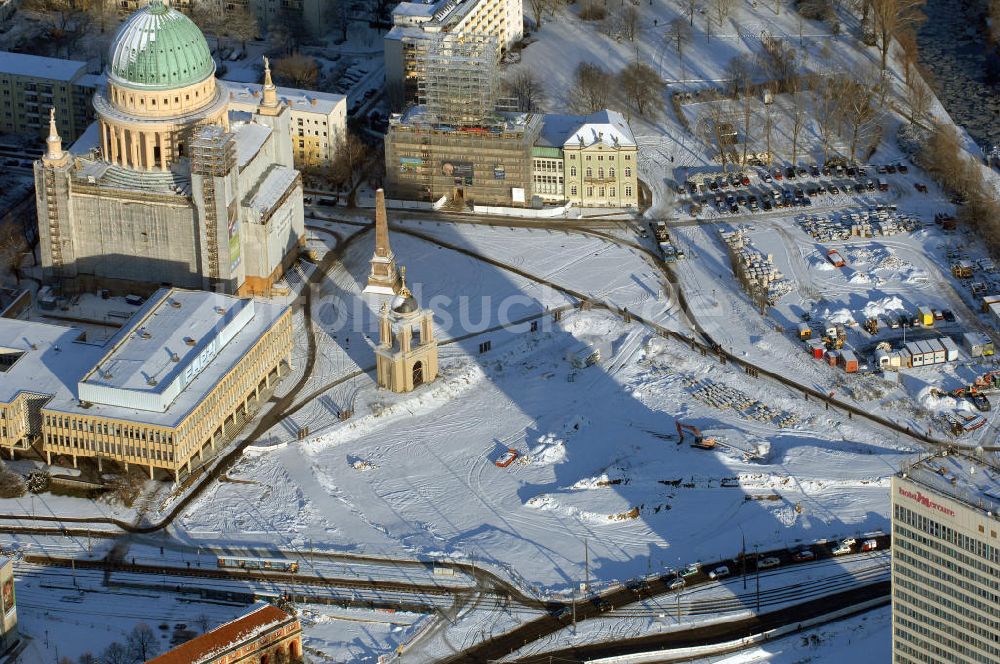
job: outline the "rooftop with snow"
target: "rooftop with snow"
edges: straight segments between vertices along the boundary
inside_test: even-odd
[[[982,460],[964,451],[950,451],[922,459],[900,473],[900,476],[939,494],[985,512],[994,517],[1000,516],[1000,468]]]

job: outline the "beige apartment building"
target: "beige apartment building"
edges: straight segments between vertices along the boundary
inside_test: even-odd
[[[393,28],[384,36],[384,46],[386,81],[386,95],[392,110],[402,110],[406,104],[417,100],[419,86],[423,77],[421,63],[436,36],[442,33],[458,37],[494,38],[498,48],[495,53],[498,65],[501,55],[523,37],[523,9],[521,0],[438,0],[434,2],[401,2],[393,12]]]
[[[46,137],[49,128],[50,108],[55,107],[57,123],[65,139],[72,141],[79,137],[93,120],[94,116],[91,99],[99,79],[87,73],[87,62],[0,51],[0,132],[20,135]]]
[[[638,148],[630,128],[624,117],[616,111],[605,110],[587,116],[545,115],[540,136],[533,149],[533,186],[535,194],[546,202],[559,204],[567,202],[583,207],[638,208],[638,185],[637,170]]]
[[[277,95],[280,103],[290,109],[290,130],[294,162],[298,168],[331,163],[335,158],[337,150],[346,133],[346,95],[277,87]],[[221,84],[228,90],[230,118],[234,120],[234,113],[253,114],[262,102],[262,85],[224,81]]]
[[[895,664],[994,663],[1000,661],[1000,509],[1000,468],[964,452],[945,451],[910,465],[891,480],[892,523],[892,660]]]
[[[63,455],[76,467],[80,458],[95,458],[100,469],[105,460],[146,468],[152,478],[158,469],[175,478],[191,471],[192,465],[214,451],[240,429],[259,404],[262,396],[288,369],[293,342],[291,308],[253,299],[199,291],[160,289],[107,344],[91,344],[78,328],[12,319],[0,319],[0,351],[5,377],[0,387],[0,444],[12,457],[40,444],[49,464],[55,455]]]

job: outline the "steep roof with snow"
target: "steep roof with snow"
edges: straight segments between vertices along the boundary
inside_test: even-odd
[[[222,625],[163,654],[148,661],[147,664],[203,664],[214,660],[233,648],[244,645],[256,638],[294,621],[294,618],[273,605],[267,604],[238,619]]]
[[[543,126],[538,145],[556,147],[570,146],[574,147],[578,146],[589,147],[599,142],[611,147],[636,146],[635,139],[629,126],[622,114],[611,110],[602,110],[586,116],[555,114],[547,114],[543,116]]]

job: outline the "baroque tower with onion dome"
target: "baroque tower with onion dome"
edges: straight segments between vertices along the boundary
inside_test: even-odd
[[[298,253],[304,237],[302,178],[293,165],[289,109],[278,100],[266,61],[264,91],[257,110],[231,114],[228,92],[215,78],[215,63],[203,34],[189,18],[158,0],[152,0],[123,23],[109,49],[105,84],[93,97],[98,120],[70,150],[64,152],[53,120],[45,154],[35,165],[42,277],[68,293],[105,287],[121,292],[153,289],[162,284],[240,294],[268,294]]]

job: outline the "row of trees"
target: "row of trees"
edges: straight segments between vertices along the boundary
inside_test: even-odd
[[[144,623],[138,623],[126,637],[126,643],[113,642],[102,651],[99,657],[89,652],[83,654],[75,661],[67,657],[62,657],[57,664],[141,664],[159,654],[159,643],[157,635],[150,626]]]

